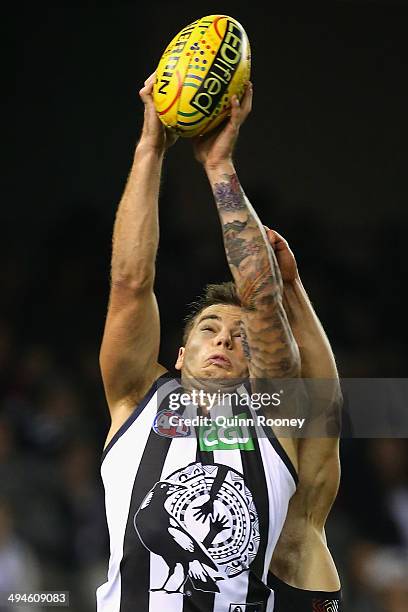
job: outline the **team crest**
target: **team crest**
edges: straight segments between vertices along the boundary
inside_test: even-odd
[[[190,435],[190,427],[186,425],[181,417],[173,410],[169,409],[165,409],[158,412],[153,423],[153,430],[160,436],[172,438],[185,437]],[[172,416],[172,421],[169,420]]]
[[[260,538],[258,516],[253,497],[244,482],[242,474],[227,466],[219,464],[203,465],[199,462],[190,464],[156,483],[146,495],[134,517],[134,527],[143,545],[150,551],[161,557],[163,561],[163,571],[152,591],[156,590],[168,593],[185,593],[183,588],[188,579],[193,589],[210,592],[219,592],[218,582],[230,579],[247,570],[257,554]]]

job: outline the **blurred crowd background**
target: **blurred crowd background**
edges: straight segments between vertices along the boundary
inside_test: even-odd
[[[406,146],[407,140],[407,3],[382,1],[272,2],[267,5],[243,2],[157,3],[146,5],[130,1],[22,4],[17,22],[16,93],[7,95],[5,136],[17,143],[17,163],[4,180],[0,281],[0,591],[70,590],[72,611],[89,612],[95,608],[94,589],[106,579],[108,550],[103,491],[99,474],[100,458],[109,422],[97,360],[108,299],[111,234],[115,211],[125,183],[142,120],[138,89],[155,67],[170,38],[187,23],[208,13],[232,14],[245,26],[253,48],[254,111],[243,129],[235,160],[242,184],[263,221],[284,235],[294,250],[304,284],[330,338],[342,377],[406,377],[407,342],[404,291],[407,216]],[[408,609],[408,452],[407,439],[343,439],[341,444],[343,480],[328,526],[328,539],[342,578],[348,612],[401,612]],[[207,283],[229,279],[218,221],[209,188],[187,141],[168,153],[163,174],[160,209],[161,236],[156,285],[162,324],[161,363],[172,366],[181,340],[182,320],[189,304]]]

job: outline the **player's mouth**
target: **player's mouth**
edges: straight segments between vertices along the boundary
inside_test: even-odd
[[[232,365],[230,360],[227,357],[220,353],[216,353],[212,355],[207,360],[210,365],[216,365],[225,369],[230,369]]]

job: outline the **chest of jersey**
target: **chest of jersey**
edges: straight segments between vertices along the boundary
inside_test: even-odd
[[[123,611],[136,608],[150,611],[161,610],[183,612],[190,610],[215,611],[234,610],[233,604],[244,610],[266,610],[270,591],[265,582],[272,553],[284,521],[289,500],[295,489],[295,483],[274,441],[256,428],[241,426],[238,420],[227,420],[224,426],[215,424],[214,413],[211,422],[190,426],[176,420],[168,423],[169,412],[168,397],[177,387],[177,380],[167,380],[156,389],[126,424],[104,458],[101,470],[105,488],[107,518],[111,543],[111,553],[108,580],[98,591],[98,610]],[[251,415],[239,406],[230,405],[230,416]],[[259,606],[243,608],[242,603]]]

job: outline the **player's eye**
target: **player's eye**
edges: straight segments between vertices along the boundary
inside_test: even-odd
[[[207,327],[209,326],[202,328],[202,331],[207,331],[214,332],[214,329],[211,327]]]

